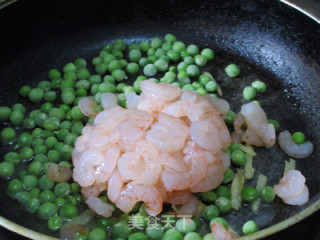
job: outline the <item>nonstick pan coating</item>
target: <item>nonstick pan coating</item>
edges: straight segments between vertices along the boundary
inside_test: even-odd
[[[162,38],[167,33],[172,33],[187,44],[196,44],[203,48],[208,46],[216,51],[216,57],[207,68],[221,85],[224,90],[224,97],[229,100],[234,111],[238,111],[243,103],[241,93],[244,86],[257,79],[267,82],[269,91],[257,98],[269,117],[278,120],[281,125],[281,130],[302,131],[315,146],[314,154],[307,159],[297,160],[297,167],[306,177],[310,193],[310,202],[300,207],[285,206],[279,199],[272,205],[263,205],[259,214],[253,214],[249,208],[244,208],[236,214],[230,214],[227,218],[236,231],[240,231],[243,222],[254,218],[262,229],[284,220],[305,209],[320,198],[320,151],[318,147],[320,143],[320,74],[320,26],[309,18],[277,1],[224,1],[220,0],[210,1],[184,1],[180,0],[160,1],[126,1],[122,0],[112,1],[88,1],[84,4],[77,1],[43,1],[31,0],[17,2],[0,11],[0,93],[0,105],[9,105],[21,101],[17,92],[22,85],[29,84],[35,86],[37,82],[45,79],[50,68],[62,69],[65,64],[79,57],[83,57],[90,61],[104,44],[119,38],[124,39],[127,43],[150,39],[156,37]],[[18,202],[9,198],[5,191],[7,182],[2,180],[0,186],[0,215],[17,223],[40,232],[49,234],[45,221],[39,221],[36,216],[28,214],[20,208]],[[285,161],[289,158],[276,146],[269,150],[257,149],[258,155],[254,160],[254,167],[260,172],[268,176],[268,185],[274,185],[280,180]],[[222,70],[230,61],[240,65],[241,73],[240,78],[229,80]],[[2,155],[6,152],[7,148],[1,148]]]

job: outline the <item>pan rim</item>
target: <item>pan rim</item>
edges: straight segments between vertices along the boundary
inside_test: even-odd
[[[239,240],[255,240],[263,238],[271,235],[281,231],[297,223],[306,218],[312,214],[320,210],[320,198],[317,200],[308,207],[288,218],[270,226],[266,228],[262,229],[255,233],[237,238]],[[25,227],[16,223],[5,218],[0,215],[0,226],[8,230],[16,233],[20,235],[31,239],[48,240],[59,240],[58,238],[52,237]],[[312,13],[308,7],[298,0],[297,1],[289,0],[278,0],[283,4],[285,4],[290,7],[306,16],[311,19],[320,24],[320,15],[318,16]],[[19,0],[10,0],[0,6],[0,10],[12,4],[17,2]]]

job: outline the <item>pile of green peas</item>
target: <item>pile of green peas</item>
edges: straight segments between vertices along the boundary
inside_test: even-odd
[[[209,48],[201,49],[193,44],[189,45],[177,40],[173,34],[166,34],[164,39],[156,38],[149,41],[127,44],[119,39],[105,45],[96,57],[89,63],[84,59],[80,58],[66,64],[61,71],[57,69],[51,69],[48,73],[48,80],[41,81],[36,87],[22,86],[19,91],[21,101],[28,100],[33,104],[34,108],[29,111],[22,103],[16,103],[12,107],[0,106],[0,121],[5,123],[0,135],[2,143],[11,145],[12,151],[5,154],[4,159],[0,164],[0,176],[8,180],[7,193],[19,202],[24,210],[36,214],[39,218],[47,221],[49,230],[56,231],[62,228],[64,223],[70,221],[80,214],[84,199],[80,191],[80,186],[71,180],[67,182],[55,183],[47,177],[49,163],[54,163],[72,169],[72,153],[77,137],[81,135],[82,129],[86,123],[92,123],[95,118],[88,118],[82,114],[77,104],[81,97],[90,96],[98,103],[96,111],[102,111],[101,100],[101,94],[107,92],[116,93],[119,106],[126,107],[126,95],[131,92],[141,93],[140,83],[148,78],[156,82],[164,82],[178,86],[183,90],[191,90],[203,95],[209,94],[216,98],[219,86],[216,80],[209,74],[200,70],[207,64],[214,59],[214,51]],[[75,239],[103,240],[111,238],[119,240],[123,239],[136,240],[146,239],[183,240],[213,240],[211,232],[203,236],[197,232],[205,225],[209,226],[214,222],[220,222],[227,230],[229,226],[223,216],[231,211],[231,200],[230,184],[233,178],[234,168],[244,166],[246,155],[236,144],[232,144],[226,151],[230,155],[233,166],[226,171],[222,185],[215,190],[195,195],[204,207],[198,216],[187,219],[172,218],[174,228],[164,228],[160,223],[156,229],[145,227],[143,231],[131,230],[129,224],[130,218],[128,214],[123,214],[116,218],[96,217],[94,225],[85,232],[75,232]],[[242,197],[244,201],[251,202],[260,196],[266,203],[271,203],[274,198],[273,189],[267,186],[259,194],[253,187],[245,187],[242,191]],[[142,218],[145,224],[148,216],[144,204],[138,203],[131,213]],[[237,77],[240,73],[239,67],[233,63],[224,68],[228,77]],[[232,126],[236,114],[230,110],[227,115],[225,121],[228,125]],[[251,223],[244,226],[245,234],[256,231],[255,225]],[[252,87],[258,92],[266,91],[260,83],[253,83]],[[102,201],[111,203],[103,193],[100,197]],[[17,171],[19,165],[25,166],[23,170]]]

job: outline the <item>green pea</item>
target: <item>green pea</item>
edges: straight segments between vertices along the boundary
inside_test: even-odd
[[[58,216],[52,216],[54,217],[49,218],[48,222],[48,226],[49,230],[54,231],[55,231],[59,230],[62,226],[62,219]]]
[[[37,88],[39,88],[45,91],[49,91],[51,88],[52,87],[51,82],[47,81],[42,81],[38,83]]]
[[[224,177],[222,183],[225,184],[229,183],[233,180],[234,174],[232,170],[233,169],[228,168],[228,170],[224,173]]]
[[[21,87],[19,91],[19,94],[23,97],[28,97],[29,94],[31,90],[31,87],[26,85],[26,86]]]
[[[142,55],[140,50],[138,49],[134,49],[130,51],[129,54],[129,60],[133,62],[138,62]]]
[[[127,222],[125,221],[119,221],[113,225],[111,229],[112,235],[113,236],[115,237],[126,238],[130,235],[131,231],[129,227]]]
[[[268,119],[268,123],[273,124],[276,132],[278,132],[280,127],[279,121],[278,123],[277,121],[272,119]]]
[[[71,190],[70,184],[65,182],[63,182],[56,184],[56,186],[54,188],[54,192],[57,197],[65,197],[69,195]]]
[[[199,75],[200,71],[197,65],[189,65],[186,70],[187,73],[189,77],[197,77]]]
[[[291,135],[293,136],[291,136],[293,141],[297,144],[302,144],[304,143],[306,138],[305,137],[304,133],[300,132],[296,132]]]
[[[154,64],[155,68],[156,66],[157,71],[162,72],[166,71],[167,70],[169,66],[168,67],[168,62],[164,60],[160,59],[158,60],[156,60]]]
[[[223,218],[219,217],[218,217],[211,219],[211,220],[209,224],[210,228],[212,225],[212,224],[216,222],[219,223],[227,230],[229,229],[229,225],[227,221]]]
[[[174,44],[172,43],[176,42],[176,37],[172,34],[168,33],[170,34],[166,34],[164,38],[166,42],[171,43],[169,44]]]
[[[213,50],[209,48],[206,48],[201,51],[201,55],[205,56],[208,60],[213,60],[215,55]]]
[[[34,189],[30,190],[30,196],[34,197],[38,197],[39,196],[41,192],[40,188],[36,187],[37,188],[32,188]]]
[[[215,199],[216,201],[217,195],[215,192],[211,191],[207,191],[207,192],[200,193],[202,194],[200,195],[202,200],[207,203],[214,203]]]
[[[240,70],[238,66],[234,64],[229,64],[231,65],[228,65],[225,69],[226,74],[230,77],[236,77],[240,74]]]
[[[173,229],[170,229],[166,231],[163,236],[162,240],[182,240],[183,238],[182,234],[177,230]]]
[[[145,234],[141,232],[137,232],[132,234],[130,236],[129,234],[128,240],[147,240],[148,238],[149,237]]]
[[[231,110],[230,109],[227,113],[225,120],[226,124],[231,125],[233,125],[234,120],[236,115],[235,112],[234,112]]]
[[[232,206],[231,205],[231,200],[225,197],[221,196],[220,198],[219,196],[215,202],[216,205],[221,213],[226,213],[230,211]]]
[[[24,118],[24,114],[19,110],[14,110],[10,115],[10,122],[11,122],[13,126],[21,126],[23,122]]]
[[[244,152],[240,150],[235,150],[231,155],[231,159],[232,163],[236,165],[237,166],[244,166],[244,165],[246,161],[246,156]]]
[[[1,162],[0,165],[0,177],[4,178],[8,178],[12,176],[14,174],[15,170],[15,168],[13,164],[9,162]]]
[[[33,175],[38,176],[41,174],[42,170],[42,164],[39,162],[33,162],[29,165],[28,170],[28,172]]]
[[[75,93],[68,88],[67,88],[63,90],[62,89],[61,98],[61,99],[64,104],[68,104],[69,105],[73,103],[75,99]]]
[[[9,194],[14,195],[19,192],[22,191],[23,187],[23,186],[22,182],[18,179],[12,179],[9,183],[8,185],[8,189],[7,190]]]
[[[254,233],[258,231],[258,227],[257,222],[256,224],[253,220],[249,220],[251,221],[248,221],[244,224],[242,228],[242,232],[246,235]]]
[[[47,130],[53,131],[58,129],[60,125],[60,120],[58,118],[52,117],[50,117],[45,120],[44,120],[43,124],[43,128]]]
[[[218,217],[220,213],[219,209],[214,205],[210,205],[206,206],[206,207],[201,214],[204,219],[208,221],[209,221],[213,218]]]
[[[88,240],[105,240],[107,239],[107,235],[105,230],[101,228],[94,228],[94,229],[90,231],[88,238]]]
[[[68,72],[73,71],[74,73],[77,69],[77,67],[74,63],[70,62],[71,63],[67,63],[64,67],[63,70],[65,73]]]
[[[28,200],[30,197],[30,193],[26,191],[20,191],[22,192],[18,192],[15,197],[16,197],[16,198],[20,203],[25,204]]]
[[[37,162],[38,162],[42,164],[45,164],[43,163],[47,162],[47,158],[46,155],[42,154],[37,154],[34,156],[34,160],[32,161]]]
[[[39,218],[44,219],[48,219],[56,214],[58,210],[57,206],[53,203],[49,202],[45,202],[38,208],[37,213]]]
[[[252,82],[251,86],[259,93],[261,93],[265,92],[267,87],[265,83],[259,80]]]
[[[254,98],[256,95],[256,90],[251,86],[246,86],[243,90],[243,95],[246,100],[250,100]]]
[[[187,233],[184,237],[184,240],[202,240],[202,238],[200,234],[196,232],[191,232]]]
[[[29,100],[35,103],[36,103],[40,102],[43,98],[44,94],[44,90],[39,88],[33,88],[29,93],[28,98],[29,96]]]
[[[32,148],[23,148],[22,150],[21,148],[20,154],[20,158],[23,160],[29,160],[31,159],[33,155],[33,151]]]
[[[27,211],[31,213],[35,213],[38,209],[39,208],[41,203],[40,204],[40,200],[36,197],[30,196],[26,202],[24,207]]]
[[[47,147],[44,145],[38,145],[34,147],[34,153],[37,154],[46,154],[47,152]]]
[[[51,180],[45,175],[44,175],[40,177],[39,182],[39,188],[42,190],[49,190],[53,188],[54,184],[55,183]]]
[[[194,220],[190,218],[184,218],[186,217],[182,218],[177,221],[175,227],[176,225],[177,230],[183,233],[186,233],[195,231],[196,227],[196,224]]]
[[[243,200],[248,202],[252,202],[256,200],[258,196],[258,191],[253,187],[247,186],[243,188],[241,192],[241,196]]]
[[[156,75],[157,73],[157,69],[155,65],[153,64],[149,64],[145,66],[143,70],[144,74],[148,77],[151,77]]]
[[[267,203],[271,203],[273,202],[275,198],[275,194],[273,188],[269,186],[266,186],[261,190],[260,195],[261,199],[265,202]]]
[[[214,240],[213,234],[211,233],[209,233],[203,236],[203,240]]]
[[[219,87],[217,83],[215,82],[217,81],[212,80],[214,81],[208,81],[210,82],[206,83],[205,87],[208,92],[212,92],[216,91]]]
[[[8,128],[4,128],[1,133],[1,139],[4,143],[8,143],[14,140],[16,135],[16,133],[14,129],[9,127]]]
[[[200,67],[201,67],[205,66],[207,62],[207,58],[205,56],[201,55],[198,55],[194,56],[194,58],[195,64],[199,66]]]
[[[124,71],[120,69],[117,69],[113,71],[112,74],[112,78],[113,76],[116,81],[121,81],[125,79],[126,77],[126,75]]]
[[[216,190],[218,196],[221,197],[221,196],[229,199],[231,198],[231,193],[228,187],[224,186],[219,186]]]
[[[137,63],[133,62],[130,63],[126,65],[126,69],[129,74],[133,75],[139,72],[139,65]]]
[[[186,51],[192,56],[193,56],[199,53],[199,49],[198,46],[197,46],[193,44],[189,45],[186,49]]]
[[[158,239],[162,237],[164,233],[164,231],[162,225],[158,223],[154,224],[153,224],[149,226],[146,230],[146,232],[147,236],[148,236],[153,239]]]
[[[167,55],[171,61],[176,62],[180,59],[180,53],[176,51],[172,50],[169,50],[167,53]]]
[[[147,41],[143,41],[145,42],[141,42],[140,45],[140,50],[144,52],[147,52],[150,47],[150,43]]]
[[[55,202],[55,198],[56,198],[53,192],[49,190],[44,190],[46,191],[41,192],[39,196],[39,200],[42,202]]]
[[[10,152],[6,153],[4,157],[4,161],[11,163],[14,165],[18,165],[21,161],[19,153],[15,152]]]
[[[72,204],[65,204],[60,208],[59,213],[60,217],[67,219],[71,219],[77,216],[78,212],[78,210],[76,206]]]
[[[38,180],[36,176],[32,175],[28,175],[24,176],[22,180],[23,180],[23,185],[24,189],[29,190],[35,188],[38,184]]]
[[[117,41],[116,39],[112,45],[113,49],[115,50],[124,51],[126,47],[126,45],[124,41],[125,40],[119,39],[117,39]]]

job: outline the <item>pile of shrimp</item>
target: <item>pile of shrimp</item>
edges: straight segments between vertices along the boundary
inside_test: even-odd
[[[150,80],[141,81],[142,94],[138,95],[131,93],[127,96],[127,109],[118,106],[116,96],[110,93],[102,93],[101,100],[104,111],[97,113],[92,108],[95,104],[92,98],[86,97],[79,101],[79,107],[86,116],[95,116],[94,124],[88,124],[83,128],[82,135],[77,139],[73,153],[73,179],[81,185],[83,194],[87,199],[87,204],[99,214],[110,217],[114,208],[96,197],[105,190],[109,199],[120,209],[126,213],[130,212],[137,202],[142,201],[147,205],[147,211],[149,215],[156,215],[160,213],[164,202],[183,206],[178,210],[180,214],[194,214],[198,206],[198,201],[191,193],[204,192],[214,189],[222,182],[225,170],[230,166],[230,158],[222,150],[228,148],[231,142],[231,137],[224,120],[224,115],[229,109],[229,104],[224,100],[214,98],[208,95],[202,96],[192,91],[181,91],[179,87],[170,84],[162,83],[157,84]]]

